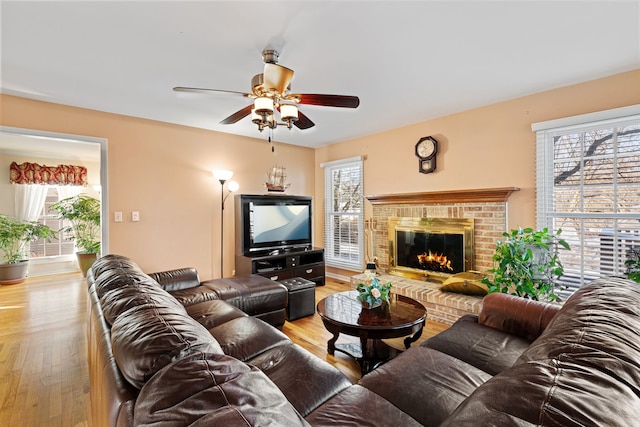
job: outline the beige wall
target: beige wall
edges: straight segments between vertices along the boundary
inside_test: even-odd
[[[522,188],[509,199],[509,226],[535,225],[535,135],[531,130],[531,123],[636,104],[640,104],[640,69],[631,72],[516,99],[313,150],[277,143],[277,158],[273,159],[266,141],[124,116],[0,95],[0,125],[104,138],[108,139],[110,225],[110,252],[131,256],[147,271],[189,266],[197,267],[203,278],[219,277],[220,188],[209,172],[214,168],[232,169],[241,187],[240,192],[264,194],[265,170],[275,163],[285,166],[292,185],[288,193],[315,196],[315,244],[322,247],[323,172],[319,163],[359,155],[365,155],[365,195],[514,186]],[[440,143],[437,172],[428,175],[418,174],[414,146],[418,139],[427,135],[433,135]],[[225,211],[225,275],[231,274],[234,253],[233,204],[228,200]],[[141,223],[132,223],[127,218],[132,210],[140,211]],[[113,211],[125,212],[125,223],[113,223]]]
[[[535,226],[535,133],[530,130],[532,123],[631,105],[640,104],[640,70],[625,73],[589,82],[565,87],[419,123],[413,125],[355,139],[317,149],[315,160],[316,167],[315,194],[318,206],[324,198],[323,173],[320,163],[359,155],[364,155],[364,195],[504,187],[518,187],[522,189],[510,197],[508,204],[508,227]],[[419,174],[414,148],[420,137],[432,135],[439,143],[436,172],[429,174]],[[316,215],[315,235],[322,235],[323,220]],[[365,216],[371,217],[371,205],[366,201]]]
[[[108,147],[110,252],[130,256],[147,272],[187,266],[197,267],[203,279],[219,277],[220,243],[220,184],[212,178],[211,169],[229,169],[235,172],[233,179],[240,183],[240,193],[263,194],[266,171],[275,163],[286,167],[291,186],[288,194],[313,195],[314,187],[314,155],[311,149],[276,143],[275,159],[266,140],[244,137],[141,119],[2,95],[0,99],[0,124],[6,126],[103,138],[108,139]],[[233,201],[231,196],[225,205],[225,248],[224,253],[225,275],[231,275],[234,261]],[[125,218],[123,223],[113,223],[113,211],[123,211]],[[130,222],[130,212],[134,210],[140,211],[141,221],[137,223]]]

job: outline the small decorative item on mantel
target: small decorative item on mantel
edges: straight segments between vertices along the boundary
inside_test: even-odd
[[[392,286],[391,281],[385,284],[381,284],[379,278],[369,271],[365,272],[365,283],[361,283],[357,285],[358,296],[357,298],[362,304],[363,308],[370,309],[381,306],[383,302],[389,303],[390,291]]]

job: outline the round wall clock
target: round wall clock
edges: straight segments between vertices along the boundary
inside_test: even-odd
[[[437,141],[431,135],[420,139],[415,146],[415,154],[418,158],[419,166],[419,173],[430,173],[434,171],[436,167]]]

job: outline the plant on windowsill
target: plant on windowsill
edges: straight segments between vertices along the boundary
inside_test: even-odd
[[[23,282],[26,279],[28,267],[28,258],[25,259],[25,252],[28,244],[32,241],[42,238],[48,240],[55,236],[55,232],[45,225],[35,222],[21,220],[10,218],[4,214],[0,214],[0,252],[2,252],[6,263],[0,265],[0,284],[15,284]]]
[[[364,308],[374,308],[380,306],[384,302],[389,303],[390,291],[392,286],[391,281],[385,284],[381,284],[379,278],[375,276],[374,272],[367,271],[365,274],[365,283],[361,283],[357,285],[358,296],[357,298],[362,304]]]
[[[58,218],[64,220],[68,221],[69,226],[63,228],[61,231],[68,234],[69,239],[75,240],[75,245],[78,250],[77,255],[81,271],[86,277],[86,273],[96,259],[97,255],[100,251],[100,201],[92,197],[85,194],[75,196],[64,199],[52,205],[50,209],[58,213]]]
[[[626,273],[628,278],[640,284],[640,248],[633,248],[628,251],[627,255],[627,259],[625,262],[627,269]]]
[[[560,298],[554,293],[556,288],[556,280],[563,275],[564,271],[557,252],[558,245],[570,250],[569,244],[565,240],[558,238],[563,230],[558,230],[555,234],[546,228],[535,231],[531,228],[518,228],[503,233],[505,239],[497,242],[493,257],[494,267],[488,272],[494,275],[492,280],[486,275],[482,280],[488,287],[488,293],[501,292],[535,300],[545,300],[555,301]]]

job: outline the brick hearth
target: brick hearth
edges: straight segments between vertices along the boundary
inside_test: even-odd
[[[392,292],[401,295],[407,296],[416,300],[423,304],[427,310],[427,318],[440,323],[449,324],[453,324],[457,319],[466,314],[479,314],[482,304],[482,297],[458,294],[440,291],[440,283],[421,281],[402,277],[383,274],[379,276],[381,283],[392,282]],[[363,283],[366,278],[364,274],[360,274],[351,277],[351,286],[355,289],[358,283]]]

